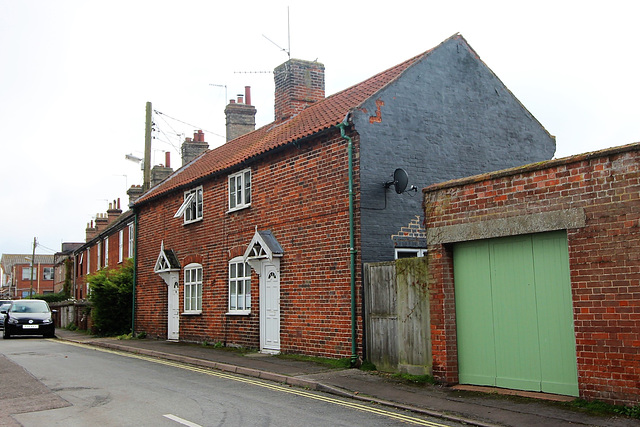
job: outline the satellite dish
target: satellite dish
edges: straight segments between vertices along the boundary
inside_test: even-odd
[[[394,185],[397,194],[402,194],[406,190],[409,180],[407,172],[403,169],[399,168],[394,171],[393,177],[393,181],[385,182],[384,187],[388,188],[392,185]]]
[[[399,168],[394,171],[394,175],[393,175],[395,190],[397,194],[402,194],[406,189],[409,181],[407,172],[403,169]]]

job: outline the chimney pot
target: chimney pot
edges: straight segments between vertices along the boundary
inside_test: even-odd
[[[165,152],[165,166],[168,168],[170,168],[170,152],[166,151],[168,152]]]
[[[249,86],[245,86],[245,104],[247,105],[251,105],[251,95],[250,91],[251,87]]]
[[[240,104],[244,103],[243,102],[243,96],[242,94],[238,94],[237,102]]]

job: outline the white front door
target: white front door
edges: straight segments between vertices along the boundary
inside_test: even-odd
[[[180,309],[179,304],[179,284],[177,276],[172,280],[170,280],[168,287],[168,329],[167,340],[179,340],[179,313]]]
[[[262,273],[260,276],[260,327],[261,333],[260,338],[262,351],[270,353],[276,353],[280,351],[280,283],[279,270],[278,266],[271,262],[264,260],[261,264]]]

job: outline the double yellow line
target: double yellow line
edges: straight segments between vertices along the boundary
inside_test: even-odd
[[[417,425],[433,427],[445,427],[447,425],[421,419],[413,416],[397,413],[374,407],[354,402],[332,398],[321,394],[312,393],[298,388],[287,386],[282,386],[274,383],[253,379],[236,374],[232,374],[207,368],[204,368],[173,361],[161,359],[143,355],[131,353],[67,341],[56,340],[55,342],[117,355],[146,361],[204,374],[216,377],[253,385],[272,390],[332,404],[397,420]]]

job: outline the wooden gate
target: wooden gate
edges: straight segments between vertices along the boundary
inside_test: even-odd
[[[364,264],[365,320],[367,359],[376,365],[379,370],[408,373],[416,375],[431,374],[432,357],[431,350],[429,311],[429,295],[427,283],[427,269],[426,258],[414,258],[374,264]]]

